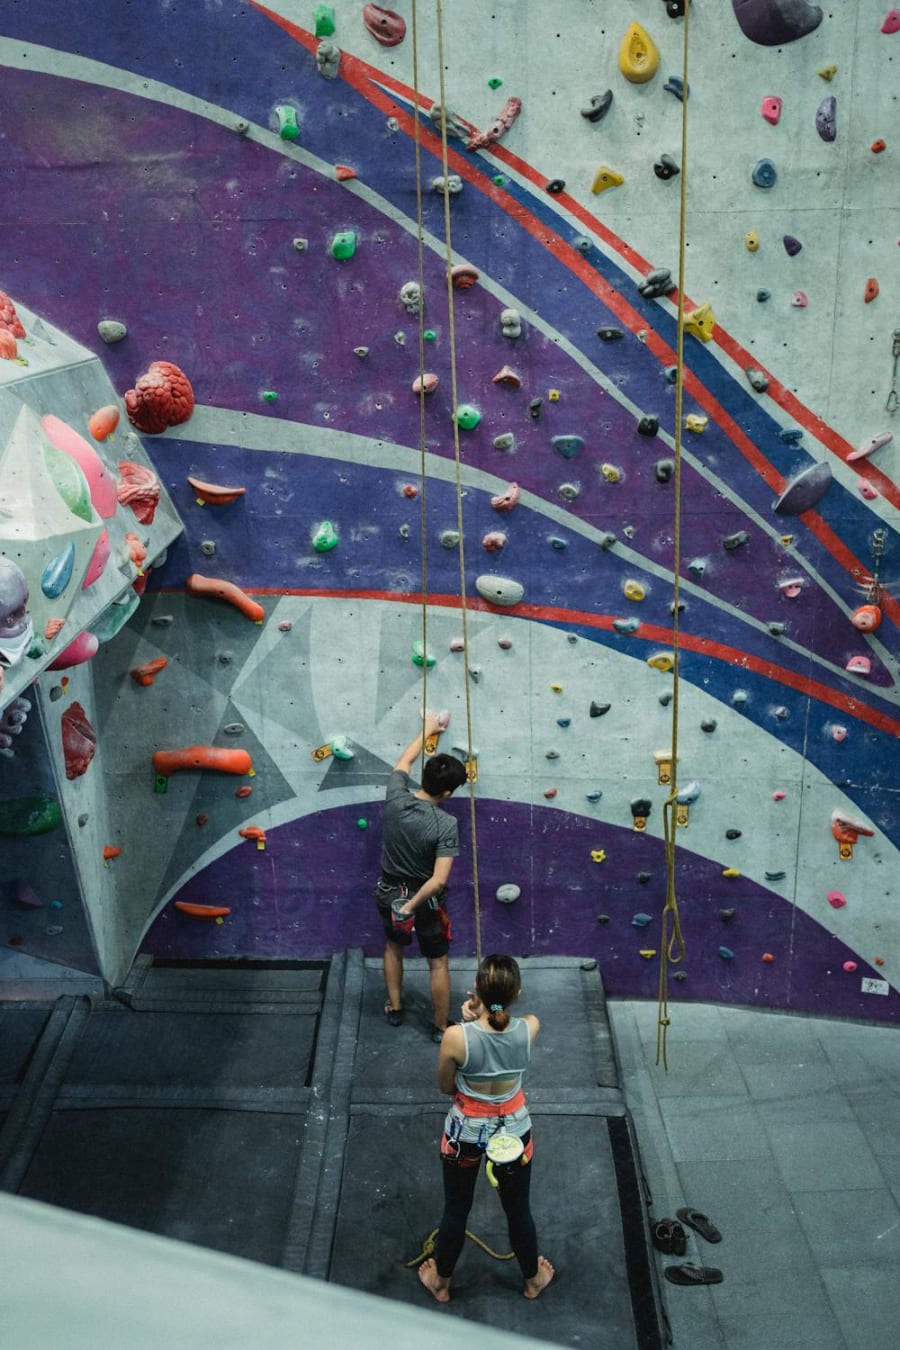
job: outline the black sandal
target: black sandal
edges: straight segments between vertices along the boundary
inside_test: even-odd
[[[384,1004],[384,1013],[387,1020],[392,1027],[398,1027],[403,1023],[405,1009],[393,1009],[389,1001]]]

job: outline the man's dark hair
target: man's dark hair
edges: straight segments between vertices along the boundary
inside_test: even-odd
[[[445,792],[452,792],[467,781],[466,767],[458,758],[447,754],[437,754],[425,762],[422,777],[422,787],[431,797],[439,797]]]

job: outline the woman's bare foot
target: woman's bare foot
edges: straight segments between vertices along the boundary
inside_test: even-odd
[[[450,1278],[439,1276],[434,1259],[429,1258],[418,1267],[418,1276],[423,1286],[431,1292],[436,1301],[446,1304],[450,1299]]]
[[[536,1275],[525,1282],[524,1293],[525,1298],[536,1299],[552,1280],[555,1274],[554,1267],[544,1256],[538,1256],[538,1270]]]

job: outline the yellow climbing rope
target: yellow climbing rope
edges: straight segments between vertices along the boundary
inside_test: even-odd
[[[427,498],[425,388],[424,249],[424,239],[420,125],[418,111],[418,94],[419,84],[418,55],[417,6],[414,0],[411,15],[414,105],[413,110],[416,190],[417,247],[417,276],[419,289],[418,338],[419,422],[421,577],[422,705],[424,716],[428,706],[428,586],[427,563]],[[423,770],[426,751],[426,741],[424,735],[420,762]]]
[[[676,810],[678,791],[679,643],[680,599],[682,423],[683,419],[683,352],[685,321],[684,304],[686,237],[688,67],[689,3],[684,8],[682,76],[683,86],[681,143],[678,300],[675,401],[675,431],[673,578],[673,681],[671,751],[671,777],[668,797],[663,809],[666,869],[666,894],[661,924],[656,1063],[667,1069],[667,1031],[669,1024],[667,990],[668,967],[679,963],[685,955],[685,945],[681,929],[676,893]]]
[[[434,1253],[435,1249],[435,1239],[440,1229],[434,1228],[424,1239],[420,1253],[405,1264],[408,1269],[418,1265]],[[464,1234],[488,1255],[496,1260],[507,1261],[513,1259],[514,1255],[512,1251],[503,1254],[496,1252],[474,1233],[467,1229]]]
[[[438,53],[443,200],[449,345],[457,517],[460,607],[462,624],[467,757],[476,957],[480,964],[482,957],[481,919],[475,795],[476,764],[473,751],[465,565],[460,442],[456,413],[458,406],[458,390],[452,271],[452,240],[451,236],[446,99],[444,72],[443,0],[436,0],[436,21]],[[427,668],[427,582],[425,497],[426,451],[424,402],[424,232],[422,212],[422,176],[419,119],[418,32],[417,0],[412,0],[412,22],[416,192],[420,298],[419,327],[420,422],[422,573],[423,673]]]

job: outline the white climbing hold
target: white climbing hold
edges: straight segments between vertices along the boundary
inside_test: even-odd
[[[511,607],[520,603],[524,595],[524,587],[518,582],[512,579],[490,574],[482,574],[476,578],[475,585],[478,592],[483,598],[493,604],[503,607]]]
[[[496,898],[499,902],[506,904],[514,903],[521,896],[521,891],[519,887],[512,883],[506,883],[499,886],[495,892]]]

